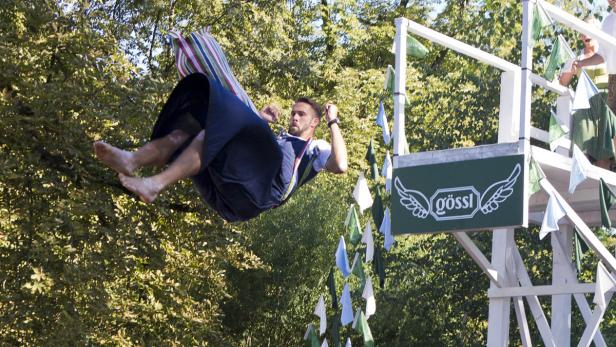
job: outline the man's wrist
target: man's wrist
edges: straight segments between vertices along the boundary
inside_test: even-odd
[[[330,128],[335,124],[339,126],[340,122],[338,118],[336,118],[338,117],[334,118],[328,121],[327,126]]]

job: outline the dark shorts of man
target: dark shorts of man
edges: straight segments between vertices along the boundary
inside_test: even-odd
[[[151,136],[152,140],[166,136],[177,128],[194,135],[204,129],[205,133],[200,172],[191,179],[195,186],[207,204],[226,220],[231,222],[248,220],[269,209],[279,205],[284,191],[284,184],[279,175],[283,156],[273,133],[266,122],[235,96],[214,79],[210,79],[205,74],[196,73],[187,76],[178,83],[169,97],[158,117]],[[189,145],[191,138],[172,157],[171,162]]]

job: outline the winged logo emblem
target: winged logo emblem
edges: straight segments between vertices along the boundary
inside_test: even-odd
[[[397,176],[395,180],[395,185],[397,190],[400,197],[400,202],[404,207],[410,211],[413,216],[423,219],[427,217],[430,212],[431,207],[429,202],[427,198],[419,191],[410,189],[406,189],[402,184]]]
[[[480,209],[483,214],[488,214],[499,208],[500,204],[504,202],[513,192],[513,188],[520,174],[521,170],[520,164],[517,164],[508,178],[490,185],[482,195]]]
[[[497,210],[514,192],[514,186],[520,175],[522,166],[518,163],[513,169],[511,173],[506,179],[498,181],[492,184],[480,195],[473,186],[465,187],[458,187],[443,189],[439,189],[429,200],[424,194],[419,191],[407,188],[402,183],[398,177],[395,178],[394,185],[400,198],[400,202],[415,218],[426,219],[431,213],[437,220],[460,219],[472,218],[478,209],[485,215],[489,214]],[[470,207],[474,206],[474,211],[463,216],[441,217],[443,209],[454,210],[460,206],[468,209],[470,201]],[[463,191],[470,191],[465,197],[453,197],[452,194]],[[437,199],[439,192],[450,194],[444,198]],[[447,204],[443,202],[448,199]]]

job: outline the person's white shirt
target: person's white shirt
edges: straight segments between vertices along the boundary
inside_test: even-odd
[[[307,150],[312,155],[317,155],[316,159],[313,163],[313,169],[318,172],[323,170],[328,159],[331,153],[331,145],[324,140],[318,139],[311,142]]]
[[[601,44],[598,49],[597,53],[602,56],[605,62],[607,73],[611,75],[616,73],[616,48],[610,47],[606,44]],[[606,33],[615,38],[616,38],[616,13],[610,10],[610,12],[603,21],[601,25],[601,29]]]
[[[327,141],[320,139],[316,139],[311,141],[306,151],[310,156],[318,155],[317,156],[312,165],[314,170],[318,172],[322,171],[325,167],[327,161],[331,153],[331,145]],[[301,139],[301,138],[288,133],[284,133],[285,136],[297,138]]]

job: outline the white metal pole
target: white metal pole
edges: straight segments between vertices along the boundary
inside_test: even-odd
[[[518,139],[520,152],[529,155],[530,151],[530,101],[532,84],[530,80],[532,49],[529,45],[530,32],[529,28],[531,11],[528,0],[523,0],[523,22],[521,76],[521,83],[519,125]],[[489,305],[488,328],[488,346],[507,346],[509,342],[509,318],[510,298],[508,297],[501,301],[491,297]],[[514,229],[497,229],[493,231],[492,252],[492,266],[502,274],[506,273],[506,258],[507,250],[514,248]],[[525,165],[524,176],[524,213],[528,213],[528,165]],[[501,137],[505,139],[506,135]],[[492,288],[496,286],[491,284]]]
[[[520,68],[514,64],[492,54],[448,36],[413,21],[408,21],[408,30],[414,34],[425,38],[431,41],[458,52],[462,54],[466,55],[486,64],[488,64],[504,71],[516,71]]]
[[[393,146],[394,154],[393,162],[394,168],[398,168],[398,155],[403,155],[406,153],[402,146],[406,143],[405,138],[405,104],[406,96],[405,92],[406,70],[406,45],[408,20],[404,18],[399,18],[395,19],[396,26],[395,49],[395,73],[394,96],[394,114],[393,137],[394,142]]]
[[[544,10],[555,20],[579,32],[598,40],[600,45],[603,45],[612,49],[616,48],[616,38],[596,27],[587,23],[552,4],[546,1],[541,1],[541,4]]]
[[[519,139],[524,147],[530,147],[530,134],[531,98],[532,84],[531,80],[532,64],[532,46],[529,45],[531,33],[530,27],[532,14],[529,0],[522,0],[523,7],[522,42],[521,79],[521,92],[520,115],[520,128]],[[528,153],[525,148],[524,153]]]
[[[510,297],[504,297],[500,298],[489,298],[487,346],[507,347],[509,343],[510,303],[511,305]],[[513,234],[513,229],[493,229],[492,252],[492,267],[498,271],[498,281],[503,285],[510,286],[508,279],[506,265],[506,256],[510,238],[509,233]],[[497,288],[496,282],[490,282],[490,288]]]
[[[559,232],[551,233],[552,252],[553,254],[552,284],[557,285],[572,286],[573,284],[568,279],[568,274],[571,270],[572,265],[571,261],[572,251],[572,225],[561,225]],[[571,294],[563,294],[561,295],[553,295],[551,305],[552,305],[551,328],[556,346],[571,346]]]

